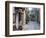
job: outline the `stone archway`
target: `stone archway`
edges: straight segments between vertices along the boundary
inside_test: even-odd
[[[22,30],[23,28],[24,23],[25,25],[25,8],[19,7],[15,7],[15,15],[14,13],[15,17],[14,20],[15,18],[15,23],[13,29],[15,26],[15,30]]]

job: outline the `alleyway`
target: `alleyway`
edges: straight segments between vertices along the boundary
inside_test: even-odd
[[[39,30],[40,29],[40,25],[35,21],[29,21],[29,23],[23,26],[23,30]]]

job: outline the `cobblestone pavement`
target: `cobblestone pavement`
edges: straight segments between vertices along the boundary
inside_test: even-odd
[[[35,21],[29,21],[29,23],[24,25],[23,28],[23,30],[39,30],[40,28],[40,24],[39,24]]]

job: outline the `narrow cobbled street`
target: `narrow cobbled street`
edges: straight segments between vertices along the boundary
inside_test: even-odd
[[[23,30],[39,30],[40,29],[40,25],[35,21],[29,21],[29,23],[23,26]]]

